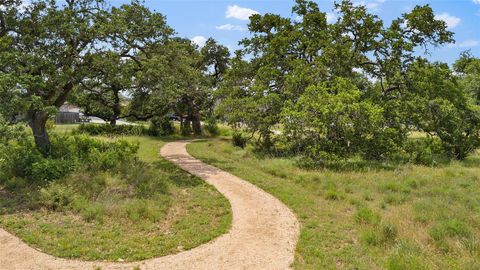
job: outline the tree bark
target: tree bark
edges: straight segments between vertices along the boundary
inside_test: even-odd
[[[51,144],[46,128],[46,123],[48,119],[48,113],[40,111],[36,111],[31,113],[31,117],[29,125],[32,130],[34,138],[35,143],[40,152],[45,156],[49,156],[51,148]]]
[[[202,135],[201,123],[200,118],[200,113],[197,111],[195,111],[192,116],[192,126],[194,134],[195,135],[199,136]]]
[[[114,127],[115,125],[116,127],[116,120],[117,122],[116,116],[112,116],[110,120],[110,125]]]
[[[116,126],[116,122],[118,118],[121,113],[121,107],[119,93],[119,87],[113,86],[114,99],[113,110],[113,115],[111,116],[110,123],[111,126]]]

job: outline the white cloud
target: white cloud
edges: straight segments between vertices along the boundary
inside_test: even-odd
[[[368,1],[364,0],[362,0],[354,3],[355,6],[364,6],[368,9],[374,11],[379,11],[381,6],[386,0],[372,0]]]
[[[460,24],[461,20],[460,18],[454,16],[444,12],[435,16],[435,19],[445,21],[447,25],[447,27],[451,29],[454,28]]]
[[[448,47],[453,48],[470,48],[480,46],[480,41],[476,40],[468,40],[460,42],[454,44],[450,44]]]
[[[330,23],[334,23],[337,19],[337,15],[335,13],[331,13],[327,12],[326,14],[327,22]]]
[[[200,47],[203,47],[205,44],[207,40],[207,38],[203,36],[196,36],[192,38],[191,39],[192,42]]]
[[[473,0],[473,3],[476,4],[480,4],[480,0]]]
[[[231,31],[231,30],[238,31],[244,31],[245,29],[245,28],[239,25],[225,24],[224,25],[216,26],[216,29],[220,30],[224,30]]]
[[[241,20],[248,20],[251,15],[258,14],[258,12],[252,9],[248,8],[244,8],[237,5],[232,5],[234,6],[228,6],[227,8],[226,15],[225,13],[226,18],[233,18]]]

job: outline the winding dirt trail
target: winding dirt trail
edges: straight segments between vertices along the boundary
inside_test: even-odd
[[[0,228],[0,270],[25,270],[30,269],[47,270],[85,270],[101,268],[102,270],[111,269],[126,269],[131,270],[138,265],[142,270],[151,269],[266,269],[289,269],[294,257],[294,251],[299,233],[299,223],[291,210],[274,197],[246,181],[191,157],[186,150],[187,141],[167,143],[161,150],[161,155],[190,173],[200,177],[217,188],[230,202],[232,208],[233,218],[232,226],[229,232],[211,241],[196,248],[176,254],[130,263],[100,262],[89,262],[57,258],[30,247],[19,239]]]

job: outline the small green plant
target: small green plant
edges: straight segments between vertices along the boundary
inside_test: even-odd
[[[385,225],[384,223],[381,227],[382,238],[383,242],[394,242],[398,235],[398,230],[395,224],[387,223]]]
[[[334,200],[332,201],[338,200],[340,199],[340,195],[338,191],[333,189],[330,189],[326,191],[325,195],[325,199],[330,200]]]
[[[373,229],[368,229],[361,234],[360,239],[364,244],[372,246],[375,246],[381,243],[381,238],[379,234]]]
[[[374,225],[379,223],[381,219],[380,215],[367,207],[363,206],[364,207],[358,207],[354,215],[354,218],[357,223],[366,224],[370,224]]]

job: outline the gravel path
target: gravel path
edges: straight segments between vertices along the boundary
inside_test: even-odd
[[[229,232],[211,241],[196,248],[176,254],[131,263],[89,262],[56,258],[30,247],[17,238],[0,228],[0,270],[55,269],[75,270],[102,269],[126,269],[130,270],[138,266],[141,270],[152,269],[274,269],[289,269],[294,257],[294,251],[299,233],[299,224],[292,211],[274,197],[246,181],[191,157],[186,150],[186,145],[190,142],[180,141],[166,144],[161,150],[161,155],[190,173],[200,177],[217,188],[230,202],[232,208],[233,218],[232,226]]]

